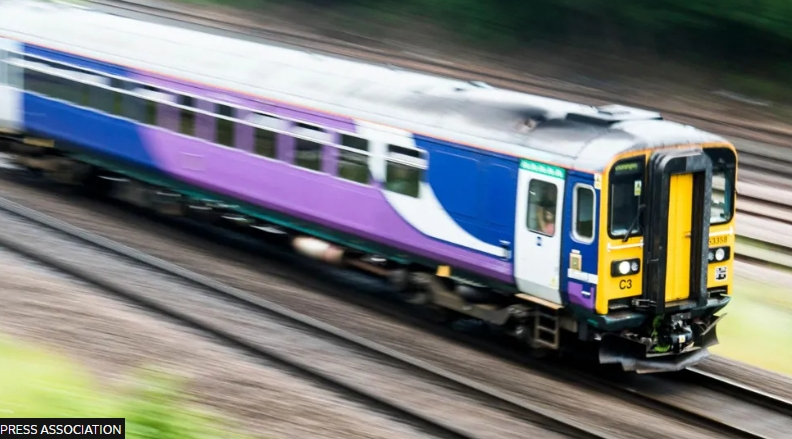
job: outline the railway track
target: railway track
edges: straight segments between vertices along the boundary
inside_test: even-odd
[[[505,72],[418,55],[388,46],[382,42],[343,31],[338,32],[360,42],[353,43],[339,38],[275,28],[258,23],[254,25],[245,23],[224,21],[203,16],[186,8],[178,8],[172,5],[154,4],[139,0],[85,0],[87,4],[170,21],[188,26],[199,26],[205,31],[217,31],[243,38],[263,39],[301,49],[384,64],[465,80],[487,82],[495,86],[551,97],[596,104],[613,103],[614,97],[609,93],[567,82],[531,76],[514,72]],[[708,114],[681,111],[671,106],[659,106],[654,102],[651,106],[669,119],[697,126],[730,136],[787,147],[792,145],[792,129],[784,127],[762,126],[736,118],[727,119],[715,112]],[[648,103],[620,96],[617,100],[624,104],[645,107]]]
[[[550,374],[559,375],[573,382],[577,380],[581,386],[587,386],[598,392],[611,393],[615,390],[620,391],[625,398],[631,398],[636,404],[644,406],[653,411],[663,413],[681,419],[690,424],[706,426],[707,430],[719,432],[724,437],[766,438],[779,437],[763,433],[760,427],[758,431],[735,424],[732,419],[722,413],[712,413],[708,410],[697,410],[697,407],[689,407],[677,400],[667,401],[662,391],[658,395],[655,388],[663,386],[656,383],[657,379],[652,376],[649,383],[644,382],[638,387],[634,384],[624,383],[619,379],[608,379],[586,370],[576,370],[567,366],[559,366],[552,363],[543,365],[533,361],[526,363],[526,359],[513,350],[507,353],[505,349],[494,348],[487,341],[475,341],[480,348],[533,368],[543,369]],[[491,397],[495,395],[504,394],[501,390],[491,389],[486,393],[490,399],[486,402],[491,406],[502,406],[505,402]],[[404,367],[419,369],[423,365],[422,361],[408,357]],[[518,397],[517,401],[505,401],[510,411],[521,410],[517,413],[525,413],[525,407],[520,406],[516,408],[513,403],[523,404]],[[23,210],[15,212],[31,214],[28,221],[36,221],[41,218],[37,213]],[[404,356],[386,348],[379,347],[387,354],[393,353],[400,357]],[[760,401],[759,396],[755,395],[751,399],[743,398],[749,401]],[[353,343],[362,340],[364,344],[369,343],[352,335]],[[0,199],[0,210],[8,207]],[[469,378],[459,377],[463,383],[469,382]],[[573,436],[576,437],[608,437],[596,435],[592,436]],[[767,404],[755,404],[760,407],[767,407]],[[535,412],[530,412],[525,415],[535,416]],[[234,296],[234,300],[240,301],[239,296]],[[10,207],[18,209],[18,206],[11,204]],[[458,385],[459,380],[451,380]],[[242,297],[243,303],[248,297]],[[68,226],[60,225],[68,230]],[[54,226],[51,222],[48,227]],[[464,341],[469,342],[469,337]],[[787,427],[792,428],[792,423]],[[59,225],[56,221],[55,226]]]
[[[321,367],[319,358],[288,353],[281,347],[267,346],[250,334],[250,329],[231,324],[217,323],[223,319],[203,317],[196,309],[211,309],[223,301],[232,301],[240,305],[223,312],[224,319],[245,309],[255,317],[247,320],[279,319],[263,328],[254,328],[266,334],[268,343],[274,338],[283,337],[293,344],[305,349],[332,353],[334,359],[324,358],[324,363],[339,358],[377,358],[361,366],[372,375],[394,373],[383,369],[383,365],[413,372],[401,374],[400,386],[411,387],[411,381],[420,380],[415,387],[424,389],[436,398],[465,399],[479,410],[476,418],[484,411],[490,411],[490,417],[500,416],[503,425],[528,427],[541,430],[552,437],[600,439],[615,437],[608,434],[595,432],[573,419],[569,419],[499,390],[484,385],[326,324],[174,265],[77,228],[7,200],[0,199],[0,215],[16,217],[25,221],[16,227],[1,218],[6,233],[0,235],[0,245],[165,316],[197,329],[257,357],[272,361],[300,375],[386,412],[409,424],[418,426],[436,437],[453,438],[484,438],[482,426],[460,425],[445,418],[441,403],[433,410],[424,409],[431,401],[402,396],[403,401],[376,385],[349,378],[362,373],[335,367]],[[167,279],[176,284],[188,284],[193,288],[201,306],[192,310],[180,304],[188,299],[189,294],[177,294],[165,300],[140,292],[146,289],[134,289],[66,260],[9,237],[12,228],[18,232],[23,228],[39,228],[35,233],[41,235],[43,227],[52,231],[47,239],[52,240],[55,234],[72,243],[79,242],[87,249],[86,262],[99,254],[111,255],[115,259],[125,259],[125,271],[134,265],[147,267],[141,272]],[[94,260],[90,264],[107,270],[107,263]],[[303,336],[297,336],[295,329],[283,330],[287,327],[298,327]],[[321,345],[332,340],[332,347]],[[450,396],[448,388],[455,389]]]

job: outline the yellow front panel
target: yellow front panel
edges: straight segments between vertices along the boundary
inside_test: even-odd
[[[671,176],[670,183],[669,213],[668,224],[667,268],[666,279],[666,302],[681,300],[688,298],[690,294],[690,266],[691,244],[692,214],[693,174],[680,174]]]

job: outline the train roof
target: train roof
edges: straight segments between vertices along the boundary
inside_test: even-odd
[[[576,169],[600,171],[611,161],[614,155],[625,151],[689,143],[724,142],[722,137],[689,126],[663,120],[658,113],[618,105],[595,107],[497,88],[480,83],[457,80],[353,60],[316,54],[269,42],[247,40],[169,25],[123,17],[75,5],[46,3],[34,0],[0,0],[0,35],[137,69],[155,72],[318,110],[484,148],[511,155],[549,162]]]

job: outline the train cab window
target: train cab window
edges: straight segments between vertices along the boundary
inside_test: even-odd
[[[708,148],[704,150],[710,158],[713,164],[713,174],[711,204],[711,211],[710,224],[714,225],[727,223],[732,219],[734,211],[735,185],[735,168],[736,158],[731,150],[727,148]]]
[[[645,171],[645,159],[642,155],[642,158],[625,160],[616,163],[611,170],[609,178],[610,183],[609,192],[609,216],[610,222],[609,231],[612,238],[623,237],[629,232],[629,236],[640,236],[643,232],[643,210],[640,210],[644,196],[642,191]]]
[[[231,120],[220,118],[215,118],[216,122],[216,139],[217,143],[230,147],[234,147],[234,137],[235,123]],[[229,106],[225,105],[218,105],[218,114],[230,118],[234,117],[233,109]]]
[[[344,134],[341,137],[341,144],[356,151],[341,149],[339,150],[338,175],[341,178],[365,184],[369,183],[369,176],[368,155],[357,152],[355,151],[368,152],[368,140],[357,137]]]
[[[574,195],[573,214],[574,222],[573,237],[578,241],[585,243],[589,243],[593,241],[594,235],[595,201],[595,193],[593,187],[586,185],[576,185]]]
[[[180,96],[179,100],[179,104],[187,108],[180,108],[180,127],[179,132],[184,135],[193,136],[195,135],[195,127],[196,117],[195,112],[188,108],[194,108],[196,105],[195,99],[190,96]]]
[[[295,157],[294,164],[301,167],[317,171],[321,171],[322,167],[322,152],[323,146],[321,142],[306,139],[305,137],[320,140],[326,140],[328,135],[320,128],[316,126],[306,124],[298,123],[293,131],[296,134],[303,136],[303,138],[297,137],[295,141]]]
[[[393,145],[388,145],[388,155],[387,160],[385,189],[389,191],[417,198],[420,196],[420,187],[423,176],[423,170],[426,166],[426,160],[423,156],[422,151]]]
[[[551,237],[555,235],[556,221],[557,195],[557,187],[553,184],[540,180],[534,179],[529,182],[528,211],[526,220],[528,229],[533,232]]]

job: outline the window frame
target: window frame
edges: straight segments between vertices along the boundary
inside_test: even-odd
[[[428,168],[428,153],[421,149],[388,143],[386,146],[387,150],[385,158],[385,172],[383,184],[383,190],[393,193],[413,198],[420,199],[423,191],[422,188],[425,177],[425,172]],[[417,190],[415,195],[401,191],[392,190],[388,186],[390,182],[389,175],[389,170],[391,165],[401,166],[409,169],[418,171]],[[414,153],[416,155],[400,153],[400,149],[406,152]],[[398,156],[409,157],[413,159],[401,158]]]
[[[338,142],[346,148],[335,148],[338,152],[336,165],[335,176],[347,182],[368,186],[371,185],[372,178],[370,158],[370,148],[372,143],[369,139],[356,135],[338,132],[340,142]],[[366,158],[360,164],[365,163],[366,177],[366,181],[359,181],[348,178],[341,175],[341,168],[344,161],[344,154],[351,154]],[[345,141],[350,138],[365,142],[362,148],[346,144]]]
[[[527,207],[525,219],[525,224],[526,228],[529,232],[551,238],[555,237],[558,231],[558,225],[559,221],[558,214],[558,206],[559,202],[558,197],[558,186],[546,180],[540,178],[532,177],[528,182],[528,187]],[[530,224],[532,200],[532,192],[531,187],[534,182],[538,182],[548,186],[552,187],[555,192],[555,201],[553,215],[554,213],[554,227],[553,234],[548,234],[540,230],[533,229]],[[536,206],[540,205],[538,202]]]
[[[578,182],[573,185],[572,216],[572,238],[577,242],[583,244],[591,244],[595,241],[597,234],[597,196],[595,188],[591,185],[586,183]],[[579,201],[578,192],[579,189],[589,190],[592,195],[592,203],[591,207],[592,219],[592,236],[589,238],[585,238],[578,233],[578,199]]]
[[[638,156],[621,159],[615,162],[611,167],[608,174],[608,182],[607,186],[608,196],[608,216],[607,229],[608,237],[613,240],[620,240],[624,239],[626,234],[622,235],[617,235],[613,233],[613,190],[615,170],[618,165],[631,162],[639,162],[641,169],[642,192],[639,198],[639,204],[645,204],[648,168],[646,161],[646,155],[640,155]],[[646,208],[641,212],[637,225],[637,231],[633,231],[628,238],[643,237],[645,229],[645,222]]]

